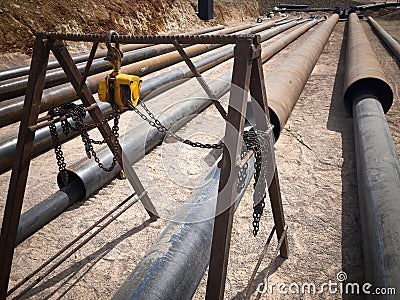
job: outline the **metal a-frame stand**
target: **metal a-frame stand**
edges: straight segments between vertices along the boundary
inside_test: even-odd
[[[262,132],[268,132],[269,126],[269,113],[261,57],[261,46],[257,35],[253,39],[241,40],[236,43],[231,89],[224,141],[225,145],[223,155],[215,220],[207,286],[206,299],[224,299],[224,294],[233,220],[235,208],[236,190],[238,179],[238,163],[242,147],[241,143],[244,129],[248,94],[250,92],[255,121],[255,129]],[[267,171],[273,173],[271,183],[268,189],[269,193],[275,227],[280,247],[280,256],[288,258],[288,245],[277,170],[275,166],[272,170]],[[269,157],[274,158],[273,143],[271,143]]]
[[[19,131],[14,164],[12,170],[4,216],[1,230],[0,243],[0,299],[6,299],[7,291],[15,243],[26,185],[32,150],[37,124],[49,54],[51,50],[56,57],[94,122],[98,124],[98,128],[121,168],[129,175],[130,181],[151,219],[155,220],[158,218],[157,213],[138,177],[130,164],[123,164],[123,151],[116,139],[112,136],[112,132],[107,122],[102,122],[104,117],[91,92],[84,81],[65,45],[61,40],[53,39],[46,39],[43,35],[38,35],[35,41],[29,78],[24,105],[22,118]]]
[[[207,299],[223,299],[227,268],[238,177],[237,162],[240,155],[246,110],[248,93],[250,90],[256,123],[255,129],[264,132],[269,130],[269,116],[261,58],[260,37],[255,35],[193,36],[113,36],[111,42],[145,44],[174,44],[217,108],[226,120],[225,143],[224,149],[214,230],[207,288]],[[91,55],[97,43],[106,41],[106,36],[100,35],[60,34],[56,33],[48,34],[43,33],[38,35],[35,41],[33,56],[16,150],[16,160],[13,166],[0,238],[0,299],[6,299],[15,242],[21,211],[37,124],[49,55],[52,50],[94,122],[100,124],[98,128],[120,165],[131,178],[136,193],[141,196],[141,201],[152,219],[157,218],[156,211],[146,193],[131,165],[122,165],[124,153],[112,135],[107,122],[101,123],[104,118],[84,80],[89,67],[89,62],[83,76],[80,74],[62,40],[94,42]],[[236,44],[232,83],[228,113],[225,118],[224,110],[204,81],[179,44],[201,44]],[[277,171],[274,166],[272,182],[269,187],[269,192],[275,226],[280,247],[280,256],[288,257],[288,246]],[[269,156],[274,158],[273,147],[271,147]]]

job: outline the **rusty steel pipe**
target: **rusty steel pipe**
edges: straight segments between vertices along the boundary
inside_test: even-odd
[[[275,139],[278,139],[281,131],[284,127],[303,89],[329,38],[338,21],[339,17],[337,14],[334,14],[315,30],[306,41],[293,52],[266,80],[267,95],[271,122],[274,126],[274,131]]]
[[[400,289],[400,222],[399,218],[400,212],[400,162],[384,113],[390,109],[393,99],[393,94],[382,69],[357,16],[354,12],[349,18],[348,45],[347,45],[344,101],[353,112],[355,148],[360,212],[361,231],[363,246],[364,266],[366,282],[370,283],[374,287]],[[389,299],[388,295],[373,296],[378,299]]]
[[[128,52],[125,52],[121,62],[122,66],[132,64],[138,61],[146,59],[174,51],[175,49],[174,45],[150,45],[146,44],[144,48]],[[25,76],[0,82],[0,102],[14,97],[23,96],[25,92],[28,80],[27,76]],[[62,69],[61,68],[47,72],[46,77],[45,86],[46,88],[68,82],[68,78]],[[99,58],[94,61],[93,62],[90,69],[89,75],[97,74],[101,72],[110,71],[112,67],[109,62]],[[249,24],[244,24],[233,27],[229,27],[224,29],[213,32],[212,34],[226,34],[250,28],[253,25]],[[77,66],[79,71],[81,72],[85,69],[86,63],[79,63]],[[130,47],[134,47],[133,45],[129,45]]]
[[[263,48],[262,53],[262,61],[263,63],[270,59],[270,58],[284,48],[310,29],[322,20],[313,20],[304,25],[288,34],[279,40],[273,43],[267,47]]]
[[[182,61],[181,55],[177,52],[172,52],[150,58],[122,67],[122,72],[139,76],[143,76]],[[44,90],[43,93],[40,111],[44,112],[61,104],[79,99],[73,87],[69,84],[63,84],[58,86]],[[0,126],[5,126],[11,124],[20,120],[22,113],[24,97],[20,97],[0,102]],[[225,29],[219,32],[222,34],[231,33],[235,30],[239,30],[239,34],[255,33],[267,28],[274,26],[272,22],[253,27],[248,24],[241,25]],[[221,47],[221,45],[209,44],[200,44],[185,48],[185,51],[189,57],[193,57],[214,49]],[[93,93],[97,93],[98,85],[107,75],[110,71],[107,71],[87,77],[86,84]]]
[[[400,44],[387,32],[371,17],[368,17],[368,20],[371,26],[383,41],[386,45],[393,53],[396,57],[399,62],[400,62]]]
[[[348,45],[346,55],[346,70],[344,82],[344,91],[345,89],[344,100],[350,108],[352,105],[352,100],[361,93],[367,93],[369,92],[375,94],[381,102],[383,110],[386,113],[392,105],[393,97],[392,91],[387,81],[383,70],[379,63],[373,50],[370,45],[369,41],[363,30],[361,23],[356,14],[352,13],[349,17]]]
[[[161,86],[175,81],[193,76],[190,70],[184,66],[156,76],[148,80],[144,80],[141,90],[142,97],[144,98],[152,92]],[[7,171],[12,165],[17,140],[16,136],[4,139],[0,143],[0,173]],[[200,72],[203,72],[232,57],[233,57],[233,47],[228,46],[224,46],[221,50],[209,57],[200,60],[195,64]],[[52,142],[47,128],[36,131],[33,149],[33,155],[36,156],[48,150],[52,147]],[[59,135],[59,138],[62,143],[74,138],[77,134],[72,132],[67,138],[63,133],[60,124],[57,124],[57,131]],[[111,109],[109,105],[105,103],[100,103],[99,107],[107,117],[111,113]],[[261,42],[279,33],[280,32],[273,29],[274,35],[264,34],[269,31],[261,32]],[[84,120],[85,124],[92,125],[92,120],[87,114]]]
[[[29,75],[30,65],[26,65],[26,66],[14,68],[0,72],[0,81],[19,77]],[[223,25],[216,25],[218,26],[209,27],[201,29],[183,33],[185,34],[194,35],[207,33],[225,28]],[[151,46],[150,44],[144,44],[140,45],[140,44],[135,45],[129,44],[127,45],[122,45],[120,49],[124,52],[132,51],[138,49],[146,47]],[[84,62],[88,60],[90,54],[83,54],[81,55],[73,56],[73,61],[76,63]],[[47,70],[51,70],[53,69],[60,68],[59,62],[55,60],[48,63]],[[98,49],[94,57],[94,58],[98,58],[105,57],[107,53],[107,49]]]

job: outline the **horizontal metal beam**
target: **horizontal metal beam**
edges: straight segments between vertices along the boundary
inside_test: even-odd
[[[6,70],[0,72],[0,81],[15,78],[29,74],[30,69],[30,65],[26,65],[26,66],[14,68]],[[225,27],[222,25],[216,25],[218,26],[209,27],[184,33],[185,35],[187,34],[191,35],[198,34],[202,34],[222,29]],[[126,52],[134,50],[145,47],[146,47],[151,45],[142,44],[144,45],[125,45],[121,46],[121,51]],[[76,63],[84,62],[88,60],[90,54],[80,54],[82,55],[73,56],[73,61]],[[57,60],[52,60],[54,61],[50,61],[47,67],[47,70],[55,69],[61,67]],[[95,55],[95,58],[105,57],[107,53],[107,49],[98,49]]]
[[[191,35],[170,35],[166,36],[150,35],[139,36],[125,35],[113,35],[111,39],[111,43],[134,44],[171,44],[175,41],[181,44],[235,44],[238,40],[255,39],[259,38],[253,34],[244,34],[242,35],[209,35],[205,36]],[[65,33],[52,33],[40,32],[36,34],[36,36],[43,39],[86,42],[107,42],[107,35],[103,34],[87,34]]]

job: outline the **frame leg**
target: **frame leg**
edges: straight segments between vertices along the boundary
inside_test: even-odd
[[[274,177],[273,178],[271,184],[269,188],[269,193],[272,210],[274,222],[275,223],[278,241],[280,240],[285,230],[285,226],[286,226],[284,217],[283,208],[281,197],[278,173],[277,169],[275,169]],[[280,248],[280,256],[284,258],[288,258],[289,252],[287,234]]]
[[[90,106],[96,102],[91,92],[86,84],[81,85],[82,80],[82,76],[73,61],[64,44],[54,44],[51,49],[57,59],[77,92],[81,90],[80,94],[82,101],[85,106]],[[123,164],[123,151],[116,139],[108,138],[113,136],[110,126],[105,122],[98,126],[98,128],[103,137],[107,142],[108,146],[115,156],[122,169],[124,169],[127,174],[129,174],[128,178],[137,195],[142,195],[145,191],[145,190],[138,177],[132,167],[130,163]],[[148,195],[144,194],[141,201],[145,208],[151,219],[155,220],[159,218],[157,212]],[[100,109],[97,107],[94,109],[89,111],[89,113],[94,122],[98,123],[105,119]],[[125,160],[125,162],[129,162],[129,160]]]
[[[23,111],[22,120],[20,126],[17,145],[15,155],[15,160],[11,175],[5,210],[2,225],[0,240],[0,299],[5,299],[7,295],[7,291],[15,243],[26,185],[32,151],[33,144],[35,133],[29,130],[29,126],[36,125],[38,117],[40,105],[49,55],[49,51],[42,38],[38,36],[35,41],[34,49]]]
[[[244,42],[238,43],[235,49],[235,60],[233,70],[232,82],[224,141],[225,145],[222,160],[222,166],[219,185],[216,213],[213,235],[209,272],[207,286],[206,299],[223,299],[229,254],[230,243],[236,195],[237,177],[236,162],[241,150],[241,141],[240,137],[243,132],[247,97],[250,84],[251,68],[252,40],[247,40]]]
[[[269,127],[269,115],[268,104],[265,86],[261,57],[259,55],[253,62],[251,82],[250,91],[251,91],[253,111],[256,123],[256,129],[266,132]],[[268,173],[273,175],[271,183],[269,187],[269,193],[272,210],[278,241],[280,240],[286,226],[284,216],[277,169],[274,162],[272,170],[267,170]],[[288,240],[286,235],[280,249],[280,255],[285,258],[287,258],[289,253],[288,246]],[[268,159],[275,161],[274,152],[272,148],[270,153],[268,155]]]

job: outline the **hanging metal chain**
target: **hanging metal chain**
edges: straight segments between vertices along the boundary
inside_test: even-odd
[[[68,180],[68,173],[66,169],[66,165],[63,153],[56,128],[55,124],[50,124],[49,127],[50,132],[52,140],[54,147],[57,163],[62,183],[67,186]]]
[[[245,131],[243,136],[244,142],[248,151],[253,150],[255,158],[254,169],[255,167],[254,178],[255,182],[254,183],[253,206],[253,235],[256,236],[259,230],[259,224],[265,205],[266,191],[266,185],[267,157],[268,134],[260,131],[257,131],[252,128],[248,131]]]
[[[106,172],[111,172],[114,168],[117,162],[115,155],[109,168],[106,168],[99,159],[96,152],[93,147],[93,143],[98,145],[106,143],[106,140],[98,141],[91,139],[88,132],[88,127],[83,121],[86,114],[83,105],[77,105],[73,103],[66,103],[49,111],[49,115],[53,117],[59,116],[57,117],[66,116],[65,120],[61,121],[61,126],[64,133],[67,137],[70,131],[78,131],[85,146],[86,154],[90,160],[92,156],[95,161],[102,170]],[[66,166],[64,157],[55,124],[49,125],[50,132],[55,150],[56,154],[57,164],[58,164],[62,182],[66,185],[68,182],[68,174],[66,170]],[[112,137],[109,138],[115,138],[116,149],[120,146],[118,141],[119,133],[119,126],[120,111],[113,107],[113,112],[101,122],[93,124],[92,126],[96,127],[114,119],[114,125],[112,128]],[[69,117],[75,122],[75,128],[68,120]]]
[[[245,181],[247,177],[248,163],[247,161],[243,166],[243,167],[239,169],[238,174],[237,195],[238,194],[239,194],[245,186]],[[248,152],[248,150],[245,142],[244,144],[243,142],[240,157],[241,160],[244,159],[244,158]]]
[[[207,149],[222,149],[224,145],[222,141],[216,144],[202,143],[198,142],[194,142],[188,139],[183,138],[175,133],[171,131],[166,127],[157,119],[156,119],[154,115],[142,101],[140,104],[148,115],[148,117],[138,109],[132,106],[130,108],[134,111],[145,121],[151,126],[157,129],[159,132],[164,133],[172,137],[176,140],[180,142],[188,145],[192,147]]]

